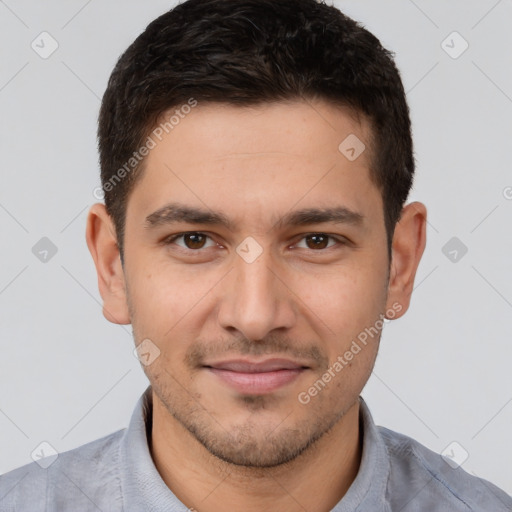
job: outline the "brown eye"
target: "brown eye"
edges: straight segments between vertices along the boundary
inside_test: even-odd
[[[188,233],[183,235],[183,239],[185,244],[187,248],[192,249],[200,249],[204,246],[207,237],[200,233]]]
[[[324,234],[313,234],[305,237],[306,245],[311,249],[324,249],[328,246],[328,242],[330,237]]]
[[[215,245],[215,242],[212,241],[208,235],[198,232],[186,232],[188,233],[183,233],[172,236],[166,239],[164,243],[167,245],[176,245],[182,249],[197,250],[195,251]],[[210,245],[206,245],[209,240],[210,240]]]

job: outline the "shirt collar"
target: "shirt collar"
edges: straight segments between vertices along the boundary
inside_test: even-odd
[[[350,512],[361,511],[384,512],[389,510],[386,501],[386,491],[390,468],[389,454],[386,445],[375,424],[366,402],[360,396],[360,423],[362,430],[363,441],[361,462],[357,476],[343,498],[331,512]]]
[[[129,426],[122,439],[120,449],[120,462],[122,478],[122,489],[124,500],[124,511],[129,512],[151,511],[188,512],[188,508],[178,500],[162,479],[153,462],[148,445],[152,424],[152,393],[150,385],[140,398],[133,413]],[[362,428],[363,443],[361,464],[356,478],[343,498],[331,512],[353,512],[361,510],[372,510],[372,512],[383,512],[388,510],[385,502],[386,486],[390,469],[389,456],[384,442],[375,424],[365,401],[360,396],[360,424]]]
[[[164,511],[177,512],[185,512],[189,510],[176,497],[164,482],[157,470],[152,459],[148,444],[148,440],[151,434],[152,420],[152,394],[150,385],[140,398],[135,408],[128,428],[121,442],[120,451],[120,459],[122,475],[122,490],[124,501],[124,512],[138,512],[142,510],[154,512]]]

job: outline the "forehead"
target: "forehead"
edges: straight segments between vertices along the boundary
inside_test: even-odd
[[[376,193],[369,174],[370,156],[370,125],[364,117],[356,118],[348,108],[317,101],[294,101],[243,107],[221,104],[199,104],[184,115],[174,116],[173,123],[164,124],[175,112],[176,108],[162,117],[159,131],[150,134],[155,143],[144,162],[144,172],[133,193],[133,204],[142,212],[156,209],[177,198],[190,204],[212,207],[242,205],[263,208],[282,206],[285,210],[301,200],[304,208],[308,202],[328,201],[326,194],[333,197],[336,191],[344,191],[352,209],[357,211],[363,196]]]
[[[355,135],[368,147],[370,143],[371,128],[367,117],[351,108],[320,100],[304,100],[283,101],[247,106],[237,106],[229,104],[206,102],[197,102],[195,107],[184,110],[187,104],[175,107],[162,114],[158,124],[151,133],[156,142],[173,143],[186,142],[187,162],[193,162],[206,156],[211,159],[217,157],[242,156],[246,153],[279,153],[284,152],[299,154],[303,156],[313,155],[317,157],[321,154],[339,150],[339,144],[351,135]],[[160,154],[162,149],[150,153],[148,161]],[[181,156],[180,148],[175,146],[174,150],[176,159]],[[191,147],[201,150],[193,153],[187,150]],[[362,159],[369,156],[367,152]]]

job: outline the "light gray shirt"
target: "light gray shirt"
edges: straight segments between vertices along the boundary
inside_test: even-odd
[[[137,404],[128,427],[75,449],[60,454],[46,469],[41,460],[26,465],[0,476],[0,512],[30,512],[97,511],[108,512],[185,512],[189,510],[165,484],[154,465],[148,445],[148,438],[151,434],[152,409],[151,388],[149,386]],[[361,397],[360,415],[363,431],[363,445],[361,465],[356,478],[344,497],[334,508],[332,512],[441,512],[475,511],[484,512],[512,512],[512,497],[488,482],[468,474],[460,467],[454,468],[440,456],[409,437],[375,425],[367,406]]]

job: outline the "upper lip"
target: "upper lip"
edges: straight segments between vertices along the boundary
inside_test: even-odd
[[[222,370],[245,373],[258,373],[289,369],[294,370],[307,368],[307,366],[291,360],[278,358],[273,358],[258,362],[238,359],[216,362],[204,365],[206,367]]]

